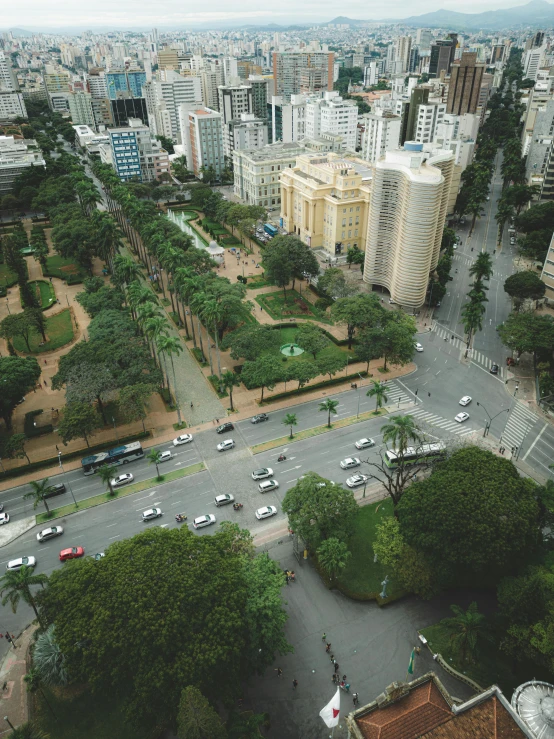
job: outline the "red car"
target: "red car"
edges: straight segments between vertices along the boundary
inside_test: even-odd
[[[85,552],[84,548],[80,546],[76,547],[73,547],[65,549],[60,552],[59,558],[61,562],[71,559],[78,558],[84,556]]]

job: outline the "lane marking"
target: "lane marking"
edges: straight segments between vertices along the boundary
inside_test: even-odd
[[[532,444],[526,453],[523,457],[523,461],[525,461],[530,453],[534,448],[535,446],[542,436],[544,432],[547,428],[549,424],[545,424],[540,432],[537,436]]]

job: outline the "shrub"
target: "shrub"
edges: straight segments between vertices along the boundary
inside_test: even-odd
[[[35,418],[43,413],[43,409],[36,410],[26,413],[24,419],[24,432],[27,437],[30,438],[50,433],[53,431],[53,424],[47,424],[43,426],[35,426]]]
[[[314,307],[318,310],[323,312],[329,307],[333,304],[332,299],[327,297],[322,297],[315,301]]]

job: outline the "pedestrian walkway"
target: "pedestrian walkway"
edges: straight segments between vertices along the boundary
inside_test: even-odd
[[[509,449],[514,448],[518,449],[521,445],[525,437],[535,424],[541,420],[525,405],[521,401],[516,401],[509,414],[509,417],[501,438],[502,445]]]
[[[451,419],[447,419],[426,411],[422,407],[407,411],[406,415],[410,415],[417,419],[417,421],[441,428],[453,434],[460,436],[465,436],[474,433],[477,429],[471,428],[464,424],[459,423]]]
[[[0,670],[1,708],[0,717],[5,718],[0,723],[0,737],[8,736],[12,733],[9,724],[16,728],[29,720],[28,694],[23,677],[27,672],[27,653],[37,625],[30,625],[20,635],[15,638],[15,648],[11,645],[3,659]],[[4,639],[4,645],[9,644]]]
[[[390,408],[396,404],[399,408],[401,403],[412,403],[415,399],[409,396],[398,384],[393,381],[386,382],[386,391],[387,401],[383,404],[389,408]]]
[[[461,351],[465,353],[466,347],[466,342],[454,334],[448,329],[443,327],[439,324],[435,322],[433,329],[437,336],[443,339],[447,339],[450,343]],[[494,362],[483,354],[483,353],[472,348],[468,353],[468,358],[471,363],[489,370]],[[506,369],[499,365],[498,377],[504,379],[506,375]]]

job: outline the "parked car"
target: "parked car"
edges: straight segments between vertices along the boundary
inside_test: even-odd
[[[416,342],[414,346],[416,351],[419,352],[423,352],[424,350],[422,345],[418,342]]]
[[[229,504],[234,502],[235,498],[232,494],[223,494],[215,497],[214,503],[217,507]]]
[[[459,405],[464,406],[466,406],[470,404],[472,400],[472,397],[467,395],[461,398],[459,402]]]
[[[265,480],[260,483],[258,487],[260,493],[264,493],[269,492],[278,488],[279,484],[277,480],[273,479],[268,479],[270,480]]]
[[[461,412],[455,416],[455,422],[456,420],[459,424],[468,420],[470,416],[467,412]]]
[[[43,530],[37,534],[37,540],[41,543],[49,540],[63,534],[63,527],[59,526],[53,526]]]
[[[260,520],[270,517],[277,514],[277,508],[274,506],[266,506],[268,507],[263,507],[257,510],[255,514],[257,519]]]
[[[495,375],[498,374],[499,370],[499,368],[498,364],[494,363],[493,363],[490,369],[490,373]]]
[[[111,487],[119,487],[129,483],[133,481],[134,477],[131,473],[123,473],[110,481]]]
[[[50,490],[44,494],[43,498],[50,498],[62,494],[66,491],[66,485],[63,483],[57,483],[48,487],[50,487]]]
[[[60,561],[64,561],[77,558],[84,556],[85,552],[84,548],[80,546],[76,546],[62,550],[59,555]]]
[[[160,463],[163,462],[170,460],[172,458],[172,454],[171,451],[167,450],[162,452],[161,452],[159,460]]]
[[[360,474],[356,474],[346,480],[346,485],[350,488],[354,488],[363,485],[370,479],[368,475]]]
[[[350,457],[345,459],[340,462],[340,465],[342,469],[348,469],[357,467],[361,465],[361,462],[359,458],[355,458]]]
[[[205,527],[215,523],[217,518],[212,514],[208,514],[195,518],[193,522],[194,529]]]
[[[9,523],[10,519],[10,518],[9,514],[5,513],[0,513],[0,525],[3,525]]]
[[[216,433],[221,434],[228,431],[234,430],[234,426],[232,422],[227,422],[223,424],[222,424],[216,428]]]
[[[176,437],[173,441],[173,445],[176,446],[186,444],[192,442],[193,438],[191,434],[183,434]]]
[[[235,443],[233,439],[227,439],[217,445],[217,450],[219,451],[223,451],[231,449],[235,446]]]
[[[27,557],[26,556],[19,558],[15,559],[8,562],[6,568],[9,571],[15,571],[20,570],[24,566],[31,568],[36,566],[37,562],[35,556],[31,556]]]
[[[256,424],[265,421],[269,420],[269,416],[265,413],[261,413],[251,418],[251,423]]]
[[[360,450],[374,446],[375,444],[374,440],[370,438],[363,438],[355,442],[355,447]]]
[[[146,510],[142,513],[142,521],[147,521],[155,519],[162,516],[163,514],[160,508],[154,507],[153,508]]]
[[[267,478],[273,476],[273,470],[270,468],[261,468],[252,472],[252,479],[259,480]]]

